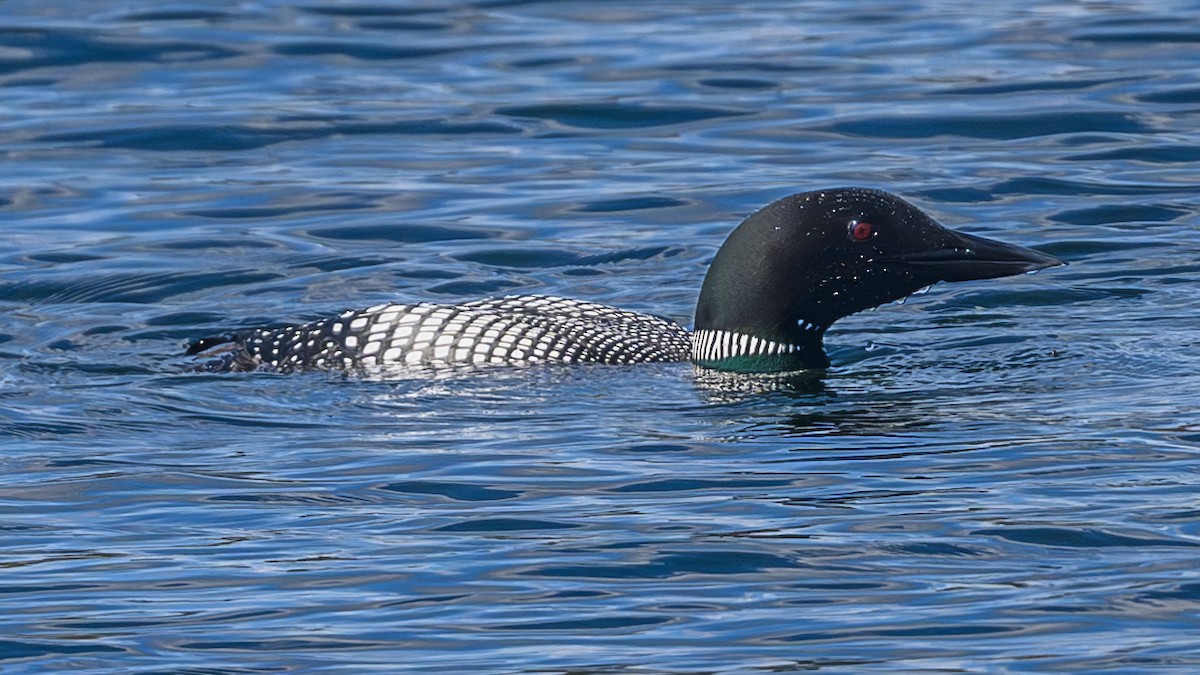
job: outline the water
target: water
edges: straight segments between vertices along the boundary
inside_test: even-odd
[[[51,3],[10,0],[0,18],[0,398],[0,667],[6,672],[737,672],[1195,672],[1200,666],[1200,457],[1197,259],[1200,4],[1189,2],[1120,3],[760,2],[728,9],[712,3]],[[453,301],[515,291],[561,294],[689,320],[706,264],[729,229],[749,211],[790,192],[848,183],[900,192],[951,226],[1040,248],[1072,264],[1033,276],[950,286],[840,322],[828,336],[833,370],[776,386],[697,373],[688,365],[523,368],[377,381],[330,375],[193,375],[180,353],[186,341],[231,327],[300,320],[389,300]]]

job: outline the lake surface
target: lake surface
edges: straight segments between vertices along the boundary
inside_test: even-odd
[[[682,2],[8,2],[0,29],[0,670],[145,673],[384,672],[524,673],[1197,672],[1200,668],[1200,81],[1200,5],[1195,2],[757,2],[734,7]],[[729,230],[748,213],[787,193],[841,185],[873,186],[902,194],[949,226],[1043,249],[1071,265],[1013,279],[952,285],[839,322],[826,337],[833,369],[781,385],[707,375],[686,364],[509,368],[372,380],[344,375],[193,374],[181,351],[190,340],[232,328],[304,320],[391,300],[452,302],[519,291],[563,295],[664,315],[688,325],[705,267]]]

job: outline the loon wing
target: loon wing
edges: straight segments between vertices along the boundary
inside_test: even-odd
[[[188,355],[218,356],[200,367],[215,372],[265,370],[288,372],[303,370],[355,370],[403,366],[548,362],[627,363],[688,360],[691,348],[690,333],[673,321],[603,305],[550,296],[523,295],[476,301],[457,305],[419,304],[385,304],[303,324],[279,328],[253,329],[201,339],[188,348]]]

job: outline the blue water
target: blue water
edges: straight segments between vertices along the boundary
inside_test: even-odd
[[[385,672],[523,673],[1196,672],[1200,669],[1200,236],[1200,5],[1195,2],[758,2],[732,7],[696,2],[40,2],[7,0],[0,16],[0,670],[146,673]],[[827,337],[833,369],[783,386],[707,376],[686,364],[520,368],[375,381],[337,375],[191,374],[180,351],[189,340],[230,328],[302,320],[390,300],[449,302],[511,292],[554,293],[664,315],[688,324],[705,266],[728,231],[747,213],[790,192],[850,184],[899,192],[950,226],[1040,248],[1071,263],[1033,276],[948,286],[838,323]]]

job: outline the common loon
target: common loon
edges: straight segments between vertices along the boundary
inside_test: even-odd
[[[551,362],[629,363],[687,361],[712,369],[742,372],[777,372],[827,368],[830,364],[822,346],[825,331],[840,318],[905,296],[940,281],[954,282],[1008,276],[1063,264],[1059,259],[1030,249],[947,229],[913,205],[892,194],[867,188],[841,188],[800,193],[780,199],[750,215],[729,235],[712,262],[699,293],[694,332],[666,319],[598,304],[550,296],[520,295],[456,304],[383,304],[292,327],[241,330],[196,341],[186,354],[216,356],[199,367],[208,371],[369,371],[409,366]]]

